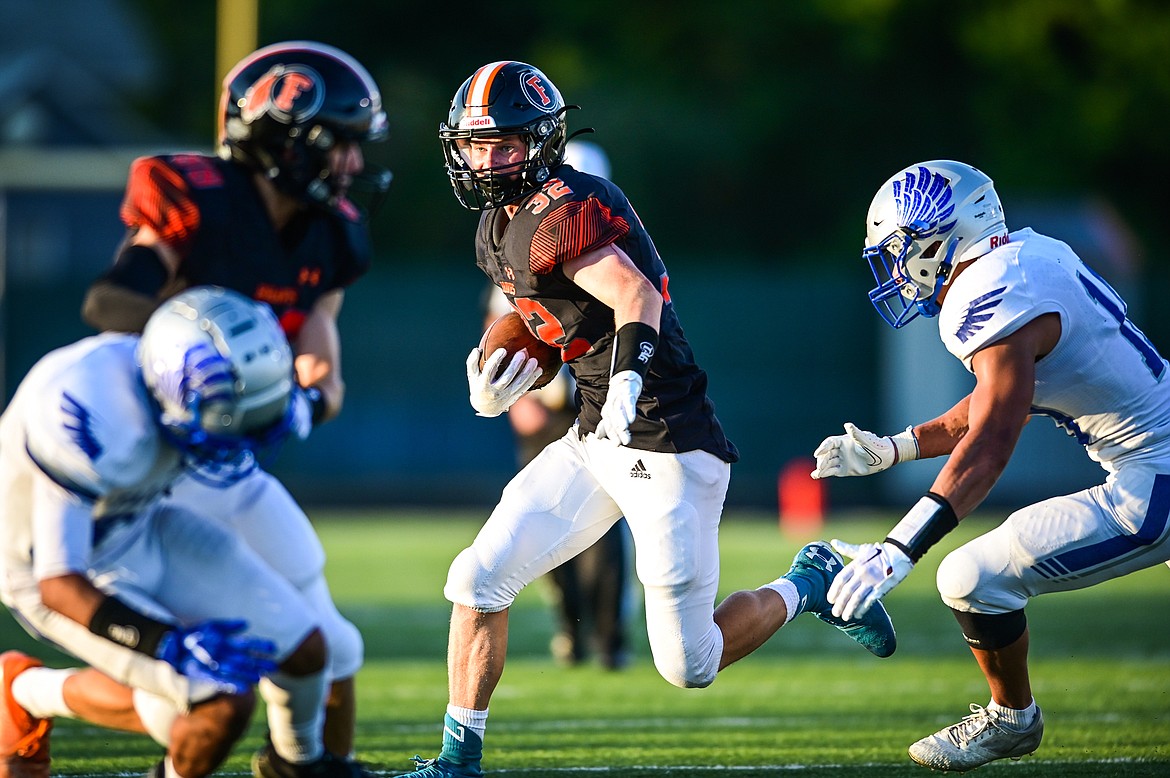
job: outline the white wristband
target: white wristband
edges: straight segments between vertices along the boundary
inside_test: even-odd
[[[889,437],[896,450],[895,464],[902,462],[917,460],[919,456],[918,442],[913,432],[913,426],[909,426],[905,430]]]
[[[899,547],[915,564],[927,550],[958,525],[958,520],[954,511],[949,502],[941,496],[929,492],[908,511],[900,522],[887,534],[885,541]]]

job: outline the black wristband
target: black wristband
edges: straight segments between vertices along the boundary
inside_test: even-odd
[[[642,322],[628,322],[616,331],[614,338],[614,352],[610,375],[631,370],[644,377],[648,371],[657,346],[658,334],[654,328]]]
[[[172,630],[171,626],[138,612],[112,596],[107,596],[95,612],[88,626],[90,632],[113,642],[154,658],[164,635]]]
[[[311,408],[311,420],[314,426],[321,422],[326,412],[326,402],[322,392],[317,386],[311,386],[303,390]]]
[[[927,550],[958,525],[958,518],[950,503],[942,496],[932,492],[928,492],[891,531],[884,541],[904,551],[913,563],[917,563]]]

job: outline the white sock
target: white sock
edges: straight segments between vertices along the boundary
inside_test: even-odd
[[[273,747],[277,754],[290,763],[301,764],[315,761],[323,755],[322,729],[328,682],[325,673],[321,671],[310,675],[294,677],[284,673],[276,673],[261,679],[258,687],[266,705],[269,732]]]
[[[17,675],[12,682],[12,694],[17,703],[34,718],[52,718],[57,717],[76,718],[75,714],[68,708],[64,700],[63,687],[66,680],[79,671],[75,669],[56,669],[41,667],[32,667]]]
[[[1021,710],[999,705],[993,701],[988,704],[987,709],[994,712],[1001,721],[1011,729],[1019,731],[1025,730],[1034,722],[1037,708],[1034,698],[1027,708]]]
[[[179,714],[178,710],[169,699],[135,688],[132,696],[134,708],[151,738],[165,748],[169,746],[172,726]]]
[[[789,579],[782,577],[772,582],[764,585],[758,589],[769,589],[778,593],[783,599],[786,606],[787,613],[784,624],[788,623],[799,614],[800,595],[795,585]]]
[[[488,709],[481,710],[469,709],[449,704],[445,712],[458,723],[475,733],[483,741],[485,733]]]

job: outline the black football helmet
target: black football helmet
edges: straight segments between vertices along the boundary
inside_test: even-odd
[[[475,211],[495,208],[515,202],[538,190],[563,161],[567,136],[565,114],[569,108],[552,82],[537,68],[519,61],[499,61],[481,67],[459,87],[452,100],[447,121],[440,124],[439,136],[443,146],[446,166],[456,197],[465,208]],[[527,144],[526,158],[517,164],[485,170],[472,170],[459,147],[459,141],[519,134]]]
[[[388,126],[379,91],[368,71],[347,53],[324,44],[307,41],[288,41],[264,47],[244,58],[224,78],[220,109],[219,156],[236,160],[266,175],[280,190],[319,206],[338,207],[340,197],[327,165],[328,152],[340,141],[360,142],[385,140]],[[370,190],[378,197],[386,191],[390,181],[390,171],[368,164],[351,186],[356,191]]]

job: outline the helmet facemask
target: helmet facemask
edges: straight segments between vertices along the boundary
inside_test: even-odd
[[[531,127],[517,131],[483,132],[441,132],[448,161],[447,167],[452,184],[457,196],[465,208],[476,211],[490,209],[513,203],[540,189],[552,176],[552,171],[563,162],[565,139],[565,123],[562,116],[544,118]],[[473,169],[467,153],[467,146],[476,140],[509,136],[518,135],[527,147],[524,158],[512,164],[479,170]]]
[[[921,314],[932,317],[939,313],[938,296],[950,275],[956,242],[941,240],[924,222],[916,222],[891,234],[877,244],[863,249],[863,257],[868,263],[878,285],[869,292],[869,298],[882,317],[894,328],[900,328]],[[946,252],[942,258],[938,256],[940,252]]]

